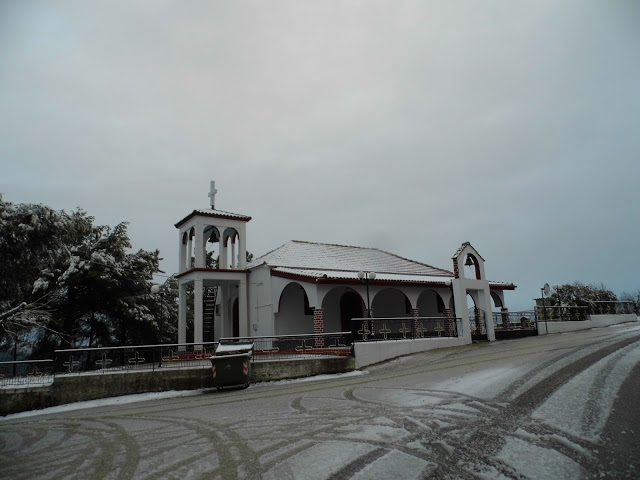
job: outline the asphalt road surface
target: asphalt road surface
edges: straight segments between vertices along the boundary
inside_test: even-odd
[[[166,479],[413,479],[417,478],[508,479],[640,479],[640,327],[639,323],[582,332],[478,344],[405,357],[352,374],[313,380],[256,384],[245,390],[206,391],[196,395],[0,420],[0,479]]]

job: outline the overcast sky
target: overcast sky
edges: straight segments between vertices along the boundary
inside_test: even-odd
[[[640,214],[640,2],[624,1],[301,1],[2,1],[0,5],[0,190],[7,202],[44,204],[69,211],[81,206],[102,225],[127,221],[134,249],[160,250],[166,273],[177,271],[178,234],[173,224],[196,208],[208,208],[209,180],[217,181],[217,208],[253,216],[248,226],[248,249],[258,256],[292,239],[375,247],[451,270],[451,257],[461,243],[469,240],[485,259],[488,278],[519,285],[505,300],[511,309],[530,308],[544,283],[601,282],[616,292],[640,290]]]

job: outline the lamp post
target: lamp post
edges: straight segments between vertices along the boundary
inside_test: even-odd
[[[367,296],[367,315],[369,319],[371,336],[374,336],[373,329],[373,324],[370,305],[369,286],[369,280],[375,280],[376,276],[375,272],[368,272],[360,271],[356,274],[358,278],[365,283]]]
[[[163,299],[164,293],[161,289],[159,285],[155,284],[151,286],[151,294],[160,294],[161,303],[160,320],[159,326],[160,340],[161,347],[160,348],[160,353],[159,366],[162,367],[162,355],[163,333]]]
[[[543,306],[543,316],[545,324],[545,333],[548,334],[547,318],[546,313],[545,292],[548,288],[548,284],[545,284],[545,286],[541,288],[541,294]]]

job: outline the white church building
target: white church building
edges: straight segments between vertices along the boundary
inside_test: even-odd
[[[210,203],[212,208],[194,210],[174,225],[179,231],[179,270],[176,276],[179,284],[179,310],[178,343],[216,341],[221,338],[323,333],[351,331],[351,319],[371,316],[375,318],[420,317],[461,317],[466,344],[472,341],[467,297],[473,300],[473,312],[487,312],[486,336],[489,341],[495,339],[491,312],[496,309],[506,315],[504,292],[517,288],[511,283],[488,281],[485,275],[485,261],[469,242],[462,244],[452,257],[452,271],[401,257],[378,249],[293,240],[260,257],[247,261],[247,225],[252,217],[215,209],[215,182],[211,182]],[[187,304],[189,295],[193,295],[193,339],[187,337]],[[217,262],[213,261],[212,252],[217,255]]]

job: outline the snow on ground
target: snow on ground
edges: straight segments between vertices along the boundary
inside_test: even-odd
[[[361,425],[348,425],[340,427],[336,430],[345,438],[374,442],[379,442],[400,443],[411,435],[406,429],[387,425],[363,424]]]
[[[523,368],[514,366],[499,367],[477,371],[473,371],[462,376],[449,379],[433,385],[432,390],[442,390],[458,392],[468,395],[484,398],[492,398],[494,397],[523,375]]]
[[[513,397],[516,397],[563,368],[590,354],[599,350],[602,348],[602,344],[598,342],[590,345],[581,346],[578,350],[559,359],[554,359],[553,363],[547,366],[542,370],[531,376],[517,389],[513,393]]]
[[[413,390],[393,388],[371,388],[363,387],[358,389],[357,396],[363,400],[379,403],[383,403],[403,408],[408,407],[421,407],[439,404],[442,400],[441,395],[432,395],[427,392],[419,390]]]
[[[539,480],[546,480],[571,479],[584,478],[586,472],[575,462],[561,453],[555,450],[540,447],[518,438],[510,437],[506,437],[504,446],[496,458],[502,461],[511,467],[520,474],[526,477]]]
[[[266,480],[283,480],[287,479],[302,480],[323,480],[338,472],[345,465],[356,458],[372,452],[377,447],[363,443],[359,443],[335,441],[327,441],[315,445],[287,459],[270,470],[262,478]]]
[[[126,404],[153,400],[198,395],[202,394],[204,390],[198,390],[190,391],[174,391],[156,392],[130,395],[85,401],[68,404],[36,410],[22,412],[0,417],[0,421],[42,415],[73,411],[91,408]]]
[[[552,395],[537,409],[533,413],[532,418],[536,419],[576,436],[591,441],[597,441],[606,423],[619,389],[632,370],[640,361],[640,345],[632,344],[604,358],[585,370],[565,384]],[[583,394],[589,392],[588,396]]]
[[[434,463],[428,462],[411,455],[406,454],[397,450],[392,451],[371,463],[357,473],[351,480],[385,480],[389,479],[400,480],[410,480],[427,478],[427,475],[437,466]]]
[[[272,381],[266,382],[260,382],[255,384],[256,386],[277,385],[285,385],[290,383],[309,382],[313,381],[334,380],[338,378],[347,377],[358,376],[363,375],[369,373],[366,371],[355,370],[350,372],[338,374],[327,374],[305,377],[295,379],[279,380]]]
[[[37,410],[27,411],[0,417],[0,421],[42,415],[59,413],[92,408],[117,405],[179,397],[200,395],[209,389],[202,389],[198,390],[170,391],[128,395],[79,402],[41,409]],[[348,373],[329,375],[320,375],[296,379],[257,383],[256,386],[277,385],[282,385],[292,383],[315,381],[319,381],[366,374],[366,371],[353,371]],[[31,385],[32,389],[36,385]]]

